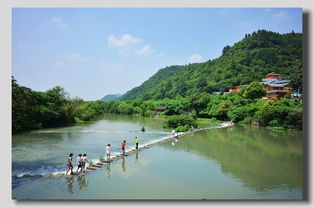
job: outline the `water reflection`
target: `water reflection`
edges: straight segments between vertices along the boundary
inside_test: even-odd
[[[88,185],[88,181],[86,182],[85,176],[86,175],[82,174],[78,176],[77,180],[79,187],[80,190],[86,190]]]
[[[73,190],[74,177],[72,176],[68,176],[70,177],[66,177],[67,181],[67,189],[69,194],[73,194],[74,193]]]
[[[191,135],[187,135],[180,140],[180,142],[176,143],[176,147],[170,147],[174,150],[184,150],[196,153],[208,159],[216,161],[220,166],[223,173],[231,175],[236,179],[240,181],[247,187],[255,189],[257,191],[264,191],[268,189],[275,189],[281,186],[285,186],[290,189],[297,188],[302,188],[302,134],[294,132],[278,132],[262,128],[256,129],[236,126],[230,128],[209,130],[195,133],[193,137]],[[162,146],[169,148],[170,146],[166,144]]]
[[[105,175],[110,178],[111,176],[111,170],[110,161],[106,166],[106,171]]]
[[[137,150],[135,157],[134,163],[136,164],[140,163],[138,154],[139,154]]]
[[[126,167],[125,158],[124,156],[122,157],[121,168],[123,173],[127,172],[126,171]]]

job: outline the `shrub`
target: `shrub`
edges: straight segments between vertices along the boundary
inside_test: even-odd
[[[176,128],[176,132],[185,132],[189,130],[190,129],[189,125],[185,124],[187,125],[181,126],[179,126]]]
[[[213,116],[210,120],[210,121],[215,122],[218,120],[214,117]]]
[[[169,117],[166,121],[166,125],[169,127],[174,128],[178,128],[176,127],[188,125],[188,127],[189,129],[192,125],[195,129],[198,126],[196,120],[189,116],[185,115],[176,115]]]
[[[144,125],[141,129],[142,132],[145,132],[145,128]]]
[[[76,125],[77,124],[82,124],[86,122],[76,117],[74,118],[75,120]]]
[[[241,124],[251,124],[253,120],[252,117],[247,117],[243,120],[238,122]]]

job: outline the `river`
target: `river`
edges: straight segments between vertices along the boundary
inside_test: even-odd
[[[186,199],[302,199],[302,173],[302,133],[290,131],[275,131],[264,128],[255,128],[236,125],[228,128],[215,128],[185,135],[176,140],[155,145],[147,149],[105,165],[101,168],[78,176],[55,176],[51,173],[65,172],[66,159],[69,153],[74,153],[74,161],[77,153],[86,153],[90,159],[97,161],[100,154],[104,154],[105,145],[110,143],[115,154],[120,153],[120,143],[125,139],[127,143],[127,150],[134,149],[134,136],[140,136],[140,147],[161,140],[171,135],[170,130],[162,128],[162,120],[158,119],[129,116],[106,115],[103,119],[81,125],[51,129],[37,130],[12,136],[12,199],[33,199],[37,200],[54,199]],[[147,131],[140,132],[143,125]]]

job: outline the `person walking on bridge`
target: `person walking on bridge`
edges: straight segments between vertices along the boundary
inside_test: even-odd
[[[108,143],[105,150],[106,152],[106,157],[107,161],[110,161],[111,149],[111,145],[109,144]]]
[[[69,171],[70,171],[71,176],[73,173],[73,168],[72,159],[73,153],[70,153],[70,154],[67,159],[67,164],[68,170],[66,172],[66,176]]]
[[[135,146],[136,150],[138,150],[139,140],[139,138],[137,137],[135,137],[135,141],[136,147]]]
[[[126,140],[124,140],[121,144],[122,150],[122,154],[125,155],[125,154]]]

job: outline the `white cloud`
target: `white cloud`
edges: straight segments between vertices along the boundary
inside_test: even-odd
[[[194,54],[188,57],[188,62],[191,63],[199,62],[203,61],[203,57],[201,55],[197,54]]]
[[[152,49],[150,45],[146,45],[141,48],[142,49],[137,50],[137,54],[142,55],[146,55],[154,53],[156,50]]]
[[[278,18],[285,19],[289,18],[289,16],[287,12],[285,11],[281,11],[279,12],[278,12],[274,14],[273,13],[273,17]]]
[[[43,26],[50,25],[54,25],[58,28],[61,29],[65,29],[67,27],[67,23],[60,17],[57,17],[55,16],[53,17],[49,20],[47,20],[43,22]]]
[[[107,44],[112,47],[126,47],[133,44],[137,44],[142,42],[144,40],[137,38],[136,38],[129,34],[125,34],[118,38],[113,35],[109,35],[107,39]]]

